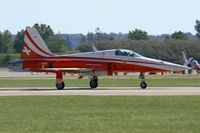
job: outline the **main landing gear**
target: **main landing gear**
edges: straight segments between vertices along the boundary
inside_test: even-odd
[[[58,84],[56,82],[56,88],[59,90],[63,90],[65,86],[65,84],[66,83],[62,82]]]
[[[65,83],[63,81],[63,73],[61,71],[57,71],[59,72],[56,72],[56,88],[59,90],[63,90],[65,86]]]
[[[59,72],[56,72],[56,88],[59,90],[63,90],[65,86],[65,83],[63,81],[63,73],[61,71],[57,71]],[[94,74],[91,78],[90,82],[89,84],[92,89],[97,88],[98,86],[98,77],[95,75]],[[146,89],[147,85],[147,83],[145,81],[145,73],[143,72],[141,72],[139,78],[140,79],[141,79],[140,87],[143,89]]]
[[[98,77],[96,76],[92,76],[89,84],[91,88],[97,88],[98,86]]]
[[[63,90],[65,86],[65,83],[63,81],[63,73],[61,71],[57,71],[59,72],[56,72],[56,88],[59,90]],[[98,78],[95,74],[94,76],[92,76],[89,84],[91,88],[97,88],[98,86]]]
[[[143,72],[141,72],[139,78],[140,79],[141,79],[140,87],[143,89],[146,89],[147,85],[147,83],[145,81],[145,73]]]

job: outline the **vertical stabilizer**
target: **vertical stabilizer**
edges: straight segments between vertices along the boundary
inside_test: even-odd
[[[182,64],[185,66],[189,65],[188,64],[188,60],[187,59],[184,51],[182,51]]]
[[[98,51],[96,47],[93,45],[92,44],[92,48],[94,52],[97,52]]]
[[[52,56],[54,55],[51,53],[43,39],[41,37],[37,30],[34,28],[27,28],[25,34],[24,41],[23,41],[21,57],[19,58],[24,59],[41,58]]]

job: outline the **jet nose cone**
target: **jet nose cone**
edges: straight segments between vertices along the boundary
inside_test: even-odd
[[[173,71],[181,71],[191,69],[190,67],[185,66],[177,64],[166,62],[163,63],[166,65],[166,66],[168,70]]]
[[[181,71],[191,69],[191,68],[186,66],[175,64],[174,69],[175,67],[175,71]]]
[[[195,69],[199,70],[200,69],[200,65],[195,65]]]

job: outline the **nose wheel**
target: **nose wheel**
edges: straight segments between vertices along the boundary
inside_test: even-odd
[[[91,88],[97,88],[98,86],[98,77],[97,76],[93,76],[91,79],[89,84]]]
[[[147,85],[148,84],[144,81],[143,80],[140,84],[140,86],[142,89],[146,89]]]
[[[147,87],[147,83],[145,81],[145,73],[143,72],[141,72],[139,78],[140,79],[141,79],[140,87],[143,89],[146,89]]]

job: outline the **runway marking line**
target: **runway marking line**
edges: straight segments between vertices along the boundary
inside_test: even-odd
[[[59,95],[57,96],[68,95],[79,95],[98,96],[127,96],[131,95],[152,96],[170,96],[177,95],[175,96],[182,95],[200,95],[200,87],[149,87],[148,89],[144,90],[143,90],[138,87],[100,87],[97,89],[93,89],[82,87],[69,87],[64,89],[66,90],[56,90],[55,88],[47,87],[21,87],[19,88],[0,88],[0,96],[45,96],[47,95],[52,96]]]

